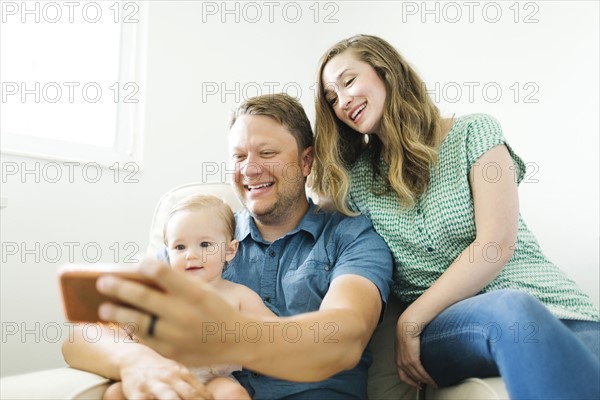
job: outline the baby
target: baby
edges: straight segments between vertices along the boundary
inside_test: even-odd
[[[187,197],[176,204],[170,211],[164,226],[163,235],[171,267],[176,270],[202,277],[206,281],[215,287],[232,306],[246,313],[262,316],[270,316],[274,315],[264,304],[258,294],[246,287],[223,279],[221,275],[224,268],[234,258],[239,244],[235,238],[235,219],[231,208],[220,199],[209,195],[198,194]],[[248,393],[235,379],[231,373],[242,368],[238,365],[215,365],[211,366],[191,369],[216,399],[250,399]],[[104,399],[125,399],[121,383],[117,382],[109,387],[104,395]]]

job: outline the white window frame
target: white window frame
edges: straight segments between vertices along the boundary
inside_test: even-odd
[[[2,154],[49,160],[64,160],[78,162],[94,162],[100,165],[121,168],[127,163],[135,162],[140,169],[142,162],[142,139],[145,103],[145,81],[147,38],[148,5],[142,1],[127,1],[123,4],[134,3],[138,6],[137,16],[138,22],[134,23],[121,22],[120,52],[119,59],[119,87],[130,82],[137,83],[136,103],[118,102],[116,120],[116,128],[115,140],[112,147],[106,147],[52,139],[29,136],[2,131],[0,151]]]

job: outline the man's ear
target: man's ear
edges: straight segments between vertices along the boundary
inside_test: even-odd
[[[302,172],[304,177],[307,177],[310,173],[311,171],[314,158],[314,146],[310,146],[303,150],[302,155]]]
[[[227,244],[225,256],[226,261],[229,262],[234,258],[236,254],[238,249],[239,243],[236,239],[234,239],[228,244]]]

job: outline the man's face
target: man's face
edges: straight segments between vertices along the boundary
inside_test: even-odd
[[[283,222],[294,216],[294,212],[299,209],[304,210],[302,204],[306,202],[305,185],[305,177],[309,175],[312,163],[312,146],[300,152],[295,139],[285,127],[270,117],[258,115],[245,115],[238,118],[230,130],[229,139],[229,156],[235,170],[235,175],[232,184],[241,202],[257,220],[268,225]]]

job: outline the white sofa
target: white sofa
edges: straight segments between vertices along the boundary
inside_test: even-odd
[[[425,399],[430,400],[457,399],[508,399],[508,394],[500,377],[483,379],[471,378],[456,386],[436,390],[428,386],[420,392],[402,383],[397,376],[394,360],[394,334],[396,321],[402,310],[401,305],[391,296],[384,319],[375,332],[371,342],[371,347],[375,361],[369,371],[369,398],[373,400]],[[0,399],[100,399],[110,382],[105,378],[91,373],[69,368],[59,368],[3,378],[0,381]],[[177,187],[166,193],[159,201],[155,209],[147,253],[153,255],[162,247],[162,227],[167,211],[180,199],[190,194],[200,192],[212,194],[222,198],[235,210],[239,210],[241,206],[229,185],[222,183],[193,183]]]

